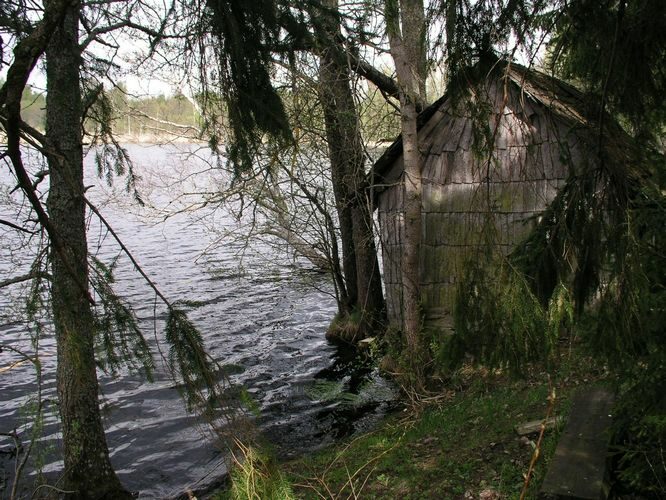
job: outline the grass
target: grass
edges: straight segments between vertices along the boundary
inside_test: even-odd
[[[529,421],[543,419],[547,413],[551,387],[545,374],[535,372],[522,380],[516,381],[500,373],[468,367],[460,372],[452,383],[455,387],[389,417],[381,427],[374,431],[322,451],[278,466],[280,481],[290,485],[289,496],[260,496],[279,500],[283,498],[376,499],[519,499],[538,436],[519,437],[514,430],[516,426]],[[602,382],[605,375],[604,369],[596,369],[591,360],[576,355],[560,367],[552,385],[557,394],[553,415],[567,415],[571,396],[579,386]],[[560,429],[555,428],[546,432],[526,498],[534,498],[554,451]],[[252,496],[232,495],[231,498],[252,498]]]
[[[399,415],[394,415],[376,431],[330,449],[283,465],[282,469],[291,483],[296,498],[432,499],[519,499],[538,436],[519,437],[514,430],[518,424],[545,418],[548,408],[549,384],[545,375],[533,375],[521,381],[514,381],[500,374],[467,368],[461,375],[458,390],[440,395],[427,405],[407,408]],[[561,369],[555,387],[557,396],[553,415],[567,415],[571,395],[579,385],[585,385],[603,379],[603,371],[596,373],[591,369],[594,365],[590,360],[579,359]],[[546,431],[541,447],[541,453],[525,498],[534,498],[555,448],[560,429]]]
[[[334,340],[337,340],[353,344],[362,339],[365,333],[361,330],[361,313],[355,310],[348,314],[346,313],[338,313],[329,326],[326,333],[326,338]]]
[[[236,440],[236,451],[230,477],[230,488],[216,493],[212,496],[213,500],[263,500],[267,499],[284,500],[291,500],[296,498],[289,483],[268,454],[263,450],[251,445],[246,445]]]

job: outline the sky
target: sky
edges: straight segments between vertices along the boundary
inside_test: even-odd
[[[123,30],[110,32],[103,35],[108,45],[93,41],[86,47],[86,51],[104,59],[112,61],[119,66],[114,73],[118,83],[124,83],[131,95],[142,96],[171,95],[178,91],[182,92],[186,91],[176,80],[179,75],[175,74],[172,67],[169,72],[164,74],[144,68],[141,76],[133,72],[131,61],[136,60],[149,50],[147,35],[132,34]],[[160,14],[167,6],[159,0],[145,0],[139,2],[129,1],[116,3],[108,16],[95,10],[87,10],[88,24],[94,28],[118,22],[128,18],[132,21],[155,29],[160,20]],[[33,70],[28,82],[36,91],[45,90],[46,80],[43,59]],[[0,30],[0,48],[3,52],[3,62],[11,62],[15,40],[13,36]],[[8,66],[2,65],[0,69],[0,79],[6,79]],[[39,16],[38,1],[35,8],[29,17]],[[81,42],[86,38],[85,30],[81,27]],[[175,81],[169,83],[168,78]]]
[[[130,61],[135,61],[148,52],[148,42],[145,35],[140,36],[136,34],[114,32],[106,35],[119,48],[113,49],[108,46],[94,42],[88,46],[88,50],[100,57],[112,60],[120,66],[116,72],[116,83],[123,83],[131,95],[138,97],[164,95],[169,96],[176,93],[191,94],[187,86],[183,84],[184,78],[170,66],[166,72],[160,72],[152,69],[146,65],[140,69],[141,75],[132,70],[133,65]],[[37,90],[45,90],[46,80],[42,63],[33,70],[29,83]],[[392,61],[388,54],[382,54],[373,62],[392,67]],[[519,62],[525,64],[530,62],[524,53],[519,52],[516,55]],[[139,22],[148,24],[155,22],[155,18],[141,20],[141,12],[139,12]],[[6,75],[6,66],[0,69],[0,78],[4,79]],[[6,59],[12,47],[4,46]],[[435,25],[430,28],[436,31],[443,27]],[[163,60],[167,59],[169,55],[162,54]],[[151,5],[150,0],[143,5]],[[7,36],[3,37],[7,44]],[[111,82],[105,82],[109,87]],[[510,41],[509,46],[514,42]]]

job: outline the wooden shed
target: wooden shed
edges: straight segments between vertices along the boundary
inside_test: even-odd
[[[513,63],[496,60],[465,72],[465,84],[449,92],[419,115],[419,147],[423,156],[422,179],[422,227],[420,273],[421,298],[426,325],[447,329],[452,328],[452,316],[457,284],[461,278],[464,264],[477,254],[481,247],[482,227],[493,227],[495,241],[508,253],[526,234],[566,180],[571,171],[594,159],[595,130],[585,118],[585,105],[582,94],[570,85],[544,74]],[[373,187],[378,211],[388,314],[391,324],[402,325],[400,260],[404,225],[403,212],[403,173],[402,144],[399,138],[386,150],[373,167]]]

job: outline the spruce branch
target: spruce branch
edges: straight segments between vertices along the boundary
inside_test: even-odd
[[[116,259],[108,266],[93,257],[91,283],[97,294],[99,303],[95,310],[95,338],[98,355],[96,359],[101,368],[115,374],[122,364],[134,369],[143,368],[148,380],[152,382],[154,365],[149,345],[140,330],[136,316],[132,308],[116,294],[111,286],[115,280],[113,272],[118,259]],[[136,364],[137,359],[141,366]]]
[[[220,395],[219,385],[216,380],[214,367],[216,363],[206,352],[201,334],[191,321],[187,317],[186,313],[168,300],[146,273],[109,223],[104,217],[96,206],[86,198],[86,204],[99,219],[113,237],[123,252],[130,260],[136,270],[166,306],[168,311],[166,330],[166,341],[170,345],[169,358],[169,366],[174,376],[178,375],[182,378],[185,385],[185,399],[189,409],[193,409],[195,404],[204,408],[204,413],[209,414]]]

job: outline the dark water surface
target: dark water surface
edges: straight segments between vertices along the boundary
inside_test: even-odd
[[[196,212],[181,213],[162,221],[160,209],[185,208],[202,198],[185,194],[212,190],[224,180],[222,174],[208,167],[209,151],[190,145],[159,147],[128,146],[140,177],[139,189],[152,208],[140,208],[123,189],[123,179],[116,179],[112,188],[96,177],[91,153],[87,157],[89,195],[112,224],[144,269],[169,299],[197,301],[188,308],[190,317],[202,331],[208,351],[223,365],[234,388],[244,387],[259,409],[255,422],[280,455],[288,456],[319,448],[342,436],[370,428],[393,404],[395,390],[353,353],[343,351],[326,341],[323,335],[336,309],[327,279],[306,271],[282,252],[262,244],[234,242],[227,233],[240,225],[224,211],[209,207]],[[156,354],[157,374],[155,383],[146,383],[139,374],[100,375],[104,416],[112,462],[124,484],[145,498],[175,497],[186,489],[204,489],[225,474],[228,458],[225,448],[210,432],[207,425],[186,412],[176,387]],[[0,433],[16,428],[24,439],[36,386],[34,368],[28,363],[0,372]],[[145,336],[167,353],[161,339],[166,313],[125,256],[118,258],[116,291],[130,302],[141,321]],[[27,293],[25,286],[16,285],[0,290],[0,343],[32,351],[27,326],[13,313]],[[0,226],[0,281],[28,272],[33,244],[21,249],[14,233]],[[44,472],[55,478],[63,464],[55,459],[60,439],[55,405],[46,414],[43,437],[35,457],[44,460]],[[50,327],[46,318],[40,348],[44,374],[43,397],[55,400],[55,348]],[[89,229],[89,251],[107,263],[120,253],[110,235],[92,218]],[[7,194],[14,187],[6,165],[0,171],[0,218],[17,221],[30,215],[26,208],[16,217],[18,196]],[[11,439],[0,437],[0,461],[5,464],[4,479],[9,479]],[[0,369],[20,358],[6,349],[0,352]]]

